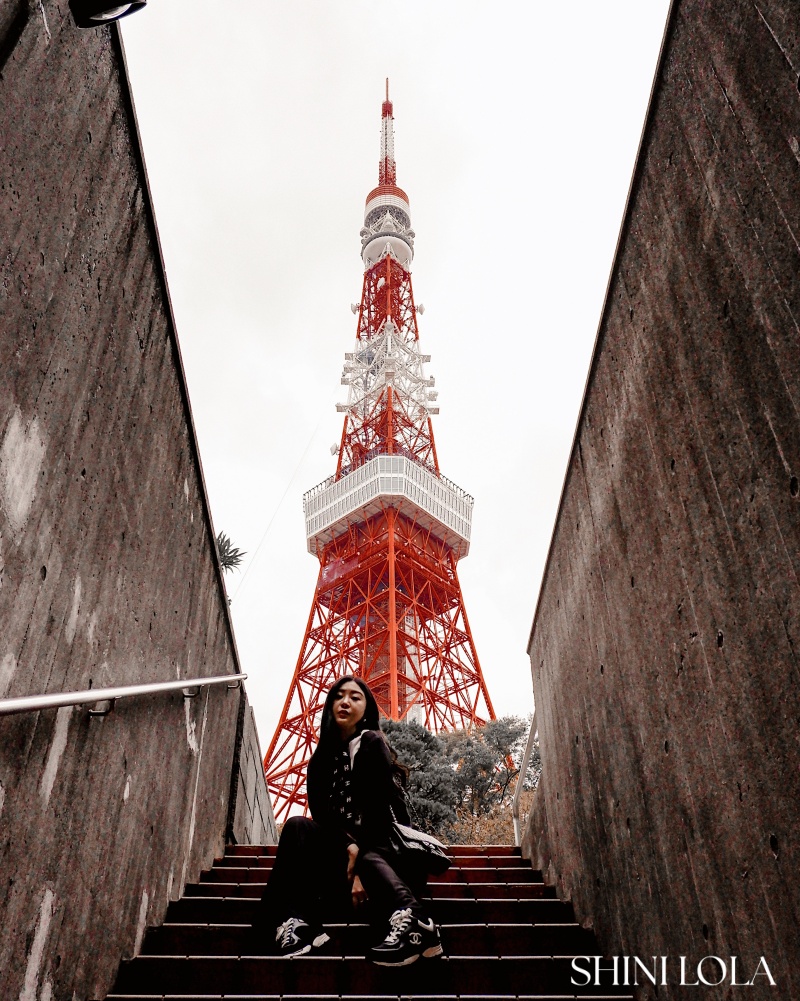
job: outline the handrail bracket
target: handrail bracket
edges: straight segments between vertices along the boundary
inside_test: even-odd
[[[87,703],[87,712],[89,716],[104,717],[110,714],[115,707],[116,699],[112,698],[111,699],[101,700],[95,703]]]

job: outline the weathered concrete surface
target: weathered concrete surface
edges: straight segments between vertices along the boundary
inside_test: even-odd
[[[66,0],[0,4],[0,324],[0,694],[7,696],[236,672],[237,660],[221,581],[170,308],[115,27],[79,32],[69,20]],[[0,994],[23,1001],[103,997],[122,956],[134,953],[146,925],[160,922],[168,901],[223,849],[240,694],[221,685],[186,703],[179,694],[125,701],[106,719],[90,719],[83,709],[53,711],[0,719]]]
[[[242,731],[239,747],[235,800],[233,804],[233,821],[229,841],[235,844],[278,844],[278,831],[267,788],[263,765],[263,758],[252,708],[245,703],[242,721]]]
[[[584,921],[595,923],[605,955],[671,956],[673,984],[678,957],[737,956],[741,981],[764,955],[779,987],[772,989],[763,975],[752,988],[689,988],[659,988],[658,998],[800,998],[800,692],[799,681],[800,421],[800,22],[795,0],[681,0],[675,4],[629,201],[530,642],[544,772],[526,844],[536,863],[551,872]]]

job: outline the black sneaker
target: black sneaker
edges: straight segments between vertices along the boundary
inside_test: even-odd
[[[329,936],[323,931],[315,931],[303,920],[292,916],[277,928],[275,937],[281,955],[286,958],[300,956],[309,952],[314,947],[320,947],[329,940]]]
[[[423,919],[415,917],[410,908],[394,911],[389,920],[390,930],[383,942],[371,949],[369,958],[377,965],[394,967],[408,965],[414,962],[422,956],[429,957],[438,956],[443,952],[437,928],[432,919]]]

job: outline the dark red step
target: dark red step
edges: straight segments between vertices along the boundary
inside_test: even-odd
[[[552,896],[548,898],[518,900],[490,899],[473,900],[442,898],[428,902],[430,912],[436,923],[530,923],[574,922],[572,906]],[[257,902],[255,898],[186,896],[169,904],[166,920],[170,922],[208,924],[251,924],[255,916]]]
[[[473,855],[462,855],[454,857],[453,864],[450,871],[471,868],[524,868],[528,871],[537,872],[526,865],[520,857],[508,855],[497,855],[475,854]],[[275,858],[274,853],[269,855],[231,856],[215,859],[213,868],[252,868],[270,870],[274,864]]]
[[[448,853],[453,857],[482,855],[522,857],[520,848],[507,845],[455,845],[448,847]],[[250,856],[275,856],[277,852],[277,845],[236,845],[226,847],[225,857]]]
[[[536,882],[536,873],[529,867],[518,866],[496,868],[492,866],[475,867],[469,866],[463,868],[454,866],[441,875],[431,877],[429,881],[432,886],[447,883],[457,883],[496,882],[500,877],[504,882],[525,883]],[[227,866],[215,864],[213,868],[202,873],[200,883],[255,883],[266,884],[270,868],[255,866]]]
[[[441,995],[415,994],[413,996],[396,994],[346,995],[346,1001],[504,1001],[498,994]],[[109,994],[106,1001],[211,1001],[221,1001],[226,995],[190,994]],[[307,995],[287,994],[258,994],[236,995],[235,1001],[341,1001],[343,995],[316,995],[311,1000]],[[561,1001],[575,997],[574,995],[560,995],[557,999],[554,995],[528,994],[519,994],[509,1001]],[[633,1001],[632,995],[618,995],[594,994],[584,996],[587,1001],[619,1001],[624,998]]]
[[[491,994],[496,997],[526,995],[588,997],[593,995],[569,984],[572,971],[569,957],[508,957],[492,962],[485,957],[421,960],[405,968],[384,969],[359,958],[304,957],[293,960],[272,957],[258,958],[141,956],[122,965],[114,991],[120,995],[152,992],[155,983],[165,993],[234,995],[266,993],[293,994],[308,998],[323,995],[385,995],[389,990],[406,995],[428,994],[433,996]],[[631,993],[626,989],[604,989],[604,993],[614,996]]]
[[[441,935],[445,956],[475,956],[586,955],[594,940],[594,936],[576,924],[532,924],[497,925],[479,924],[453,924],[441,926]],[[189,955],[220,956],[258,955],[275,951],[271,943],[265,938],[260,949],[253,943],[250,924],[233,925],[227,924],[207,925],[166,923],[160,927],[148,930],[142,952],[149,955],[185,956]],[[330,940],[317,954],[330,956],[364,956],[372,943],[367,923],[347,924],[325,924]]]
[[[543,883],[463,883],[429,884],[429,899],[457,898],[466,899],[522,899],[555,898],[555,890]],[[254,899],[260,899],[266,883],[204,882],[197,884],[189,884],[185,889],[186,896],[221,897],[242,897]]]

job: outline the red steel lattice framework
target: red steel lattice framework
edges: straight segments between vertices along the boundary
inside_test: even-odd
[[[365,269],[354,352],[346,354],[343,381],[349,388],[347,404],[338,406],[345,414],[335,474],[303,497],[309,550],[319,558],[320,572],[300,654],[279,723],[263,763],[278,822],[306,807],[305,769],[317,739],[317,729],[326,691],[342,674],[360,675],[370,684],[383,714],[392,719],[414,719],[435,732],[479,725],[494,717],[466,615],[455,564],[468,552],[473,499],[440,473],[430,416],[438,412],[433,378],[424,375],[429,356],[420,353],[417,319],[409,267],[414,252],[408,198],[396,184],[392,105],[387,96],[383,104],[379,184],[367,198],[361,246]]]

